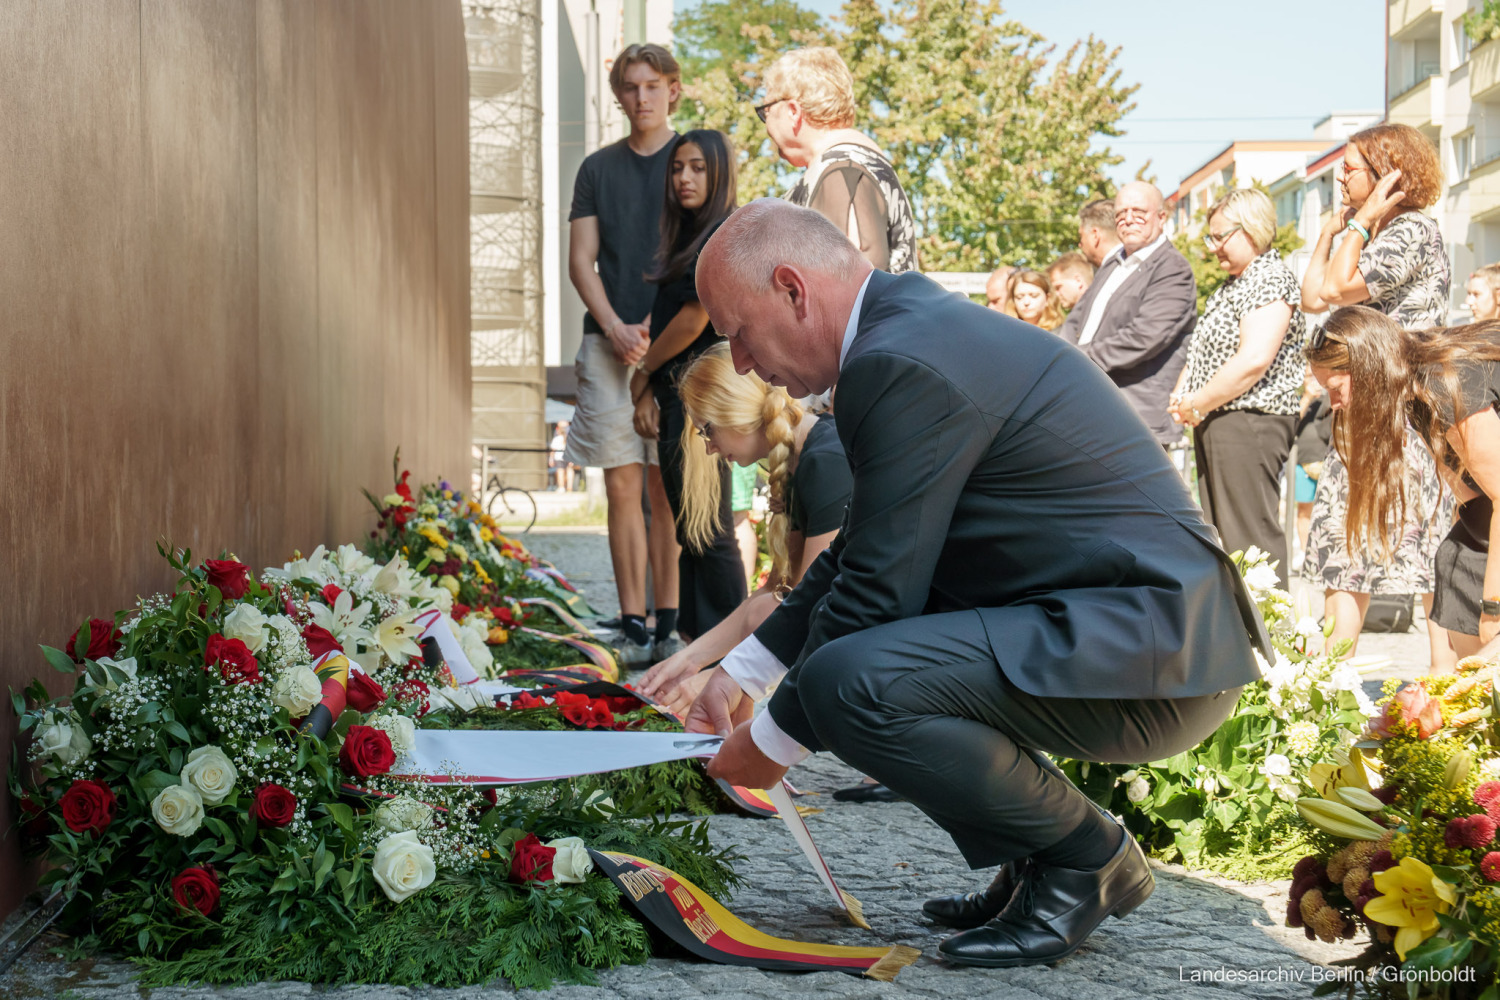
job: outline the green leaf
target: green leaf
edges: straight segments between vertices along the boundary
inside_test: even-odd
[[[1434,937],[1409,950],[1403,968],[1414,970],[1429,969],[1447,969],[1459,965],[1468,957],[1473,947],[1473,939],[1466,937],[1456,941],[1451,939]]]
[[[298,879],[295,873],[288,871],[279,876],[273,883],[271,887],[271,893],[280,892],[288,890],[295,889],[298,884]]]
[[[346,832],[353,832],[354,814],[352,809],[349,805],[339,802],[328,802],[323,804],[324,809],[330,816],[338,827]]]
[[[185,743],[191,743],[192,741],[190,734],[183,724],[174,720],[165,723],[163,727],[164,731],[180,739]]]
[[[67,653],[47,645],[39,645],[44,656],[52,667],[60,672],[71,674],[76,673],[76,666]]]
[[[317,865],[314,875],[314,892],[319,892],[328,876],[332,870],[335,862],[333,854],[325,854],[321,862]],[[320,844],[320,853],[322,848]]]

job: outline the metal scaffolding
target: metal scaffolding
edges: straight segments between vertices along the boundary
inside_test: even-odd
[[[470,88],[472,434],[477,491],[490,491],[494,474],[502,484],[534,489],[545,486],[547,433],[544,417],[546,381],[543,353],[540,50],[539,0],[463,0]]]

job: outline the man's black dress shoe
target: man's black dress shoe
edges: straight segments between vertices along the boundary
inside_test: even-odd
[[[999,915],[1011,898],[1017,883],[1017,872],[1020,862],[1007,862],[1001,866],[992,883],[985,890],[927,900],[923,905],[923,912],[939,924],[960,929],[976,928]]]
[[[982,926],[950,937],[938,947],[941,955],[955,964],[991,967],[1007,967],[1052,963],[1075,952],[1108,914],[1121,919],[1147,899],[1154,890],[1154,879],[1143,851],[1127,831],[1113,858],[1097,871],[1083,871],[1028,862],[1010,902],[998,917]]]
[[[906,801],[902,796],[880,783],[863,782],[858,785],[848,788],[838,790],[832,793],[832,798],[838,801],[860,803],[883,802],[899,802]]]

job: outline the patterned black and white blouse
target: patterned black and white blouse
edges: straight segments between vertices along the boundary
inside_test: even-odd
[[[1298,414],[1304,379],[1303,349],[1307,328],[1300,308],[1301,294],[1297,279],[1274,248],[1254,259],[1240,275],[1230,278],[1208,298],[1204,313],[1195,328],[1189,348],[1185,392],[1196,392],[1205,385],[1240,348],[1240,323],[1246,315],[1273,302],[1285,301],[1292,311],[1287,333],[1268,371],[1249,390],[1220,407],[1225,410],[1257,410],[1272,414]]]
[[[1361,253],[1358,264],[1370,295],[1367,305],[1393,317],[1406,329],[1420,329],[1446,325],[1451,268],[1438,225],[1432,218],[1418,211],[1408,211],[1399,215],[1377,234]]]
[[[847,235],[857,228],[859,235],[857,246],[875,267],[895,274],[918,268],[917,234],[911,206],[891,163],[878,151],[860,143],[837,143],[824,151],[785,196],[785,200],[802,207],[812,208],[827,217]]]

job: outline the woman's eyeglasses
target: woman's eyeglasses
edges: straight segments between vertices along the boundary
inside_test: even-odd
[[[771,107],[788,99],[783,98],[771,101],[754,107],[754,110],[759,119],[763,124],[767,122],[768,111]]]
[[[1223,246],[1234,233],[1243,231],[1243,227],[1237,224],[1222,233],[1216,233],[1208,232],[1203,235],[1203,242],[1210,251],[1216,250]]]

